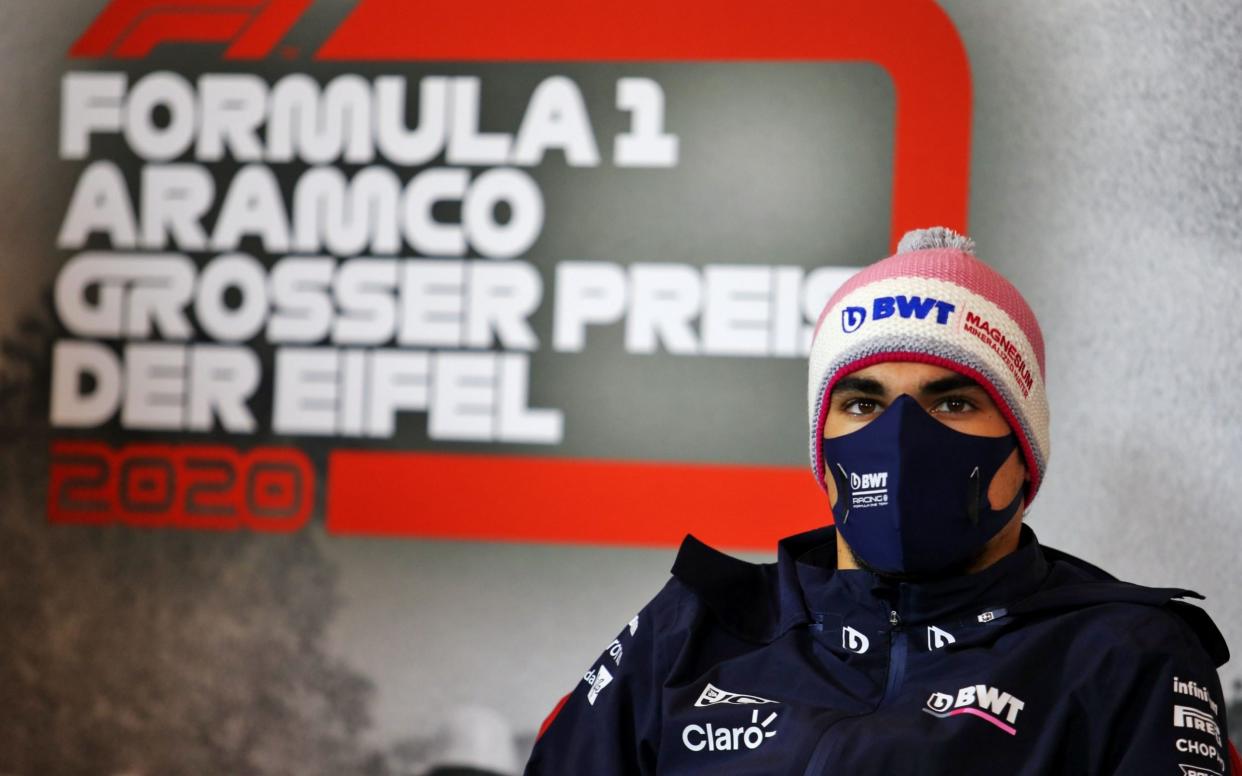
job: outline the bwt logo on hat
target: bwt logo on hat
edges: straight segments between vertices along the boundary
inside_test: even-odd
[[[850,333],[855,331],[862,326],[866,320],[867,312],[865,308],[853,306],[842,309],[842,328],[845,333]]]
[[[872,319],[876,321],[897,316],[903,319],[931,320],[940,325],[947,325],[950,315],[958,308],[952,303],[930,297],[896,295],[876,297],[872,302]],[[845,333],[855,332],[867,320],[867,308],[852,306],[842,309],[842,328]]]

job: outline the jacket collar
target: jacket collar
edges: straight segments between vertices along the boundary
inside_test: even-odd
[[[978,605],[1003,604],[1034,591],[1047,574],[1048,564],[1032,531],[1024,526],[1019,548],[984,571],[931,583],[890,583],[865,570],[836,570],[836,529],[826,527],[787,537],[779,542],[776,563],[753,564],[722,553],[689,535],[684,539],[671,574],[697,594],[717,619],[734,634],[749,641],[769,642],[794,627],[814,622],[816,614],[860,605],[886,615],[890,608],[896,608],[903,619],[912,622],[944,618]]]
[[[1195,592],[1177,588],[1151,588],[1120,582],[1097,567],[1058,550],[1041,546],[1028,526],[1023,527],[1018,549],[984,571],[933,583],[893,585],[864,570],[836,570],[836,530],[829,526],[781,539],[775,563],[755,564],[725,555],[688,534],[673,566],[672,575],[698,596],[722,626],[738,637],[760,643],[769,643],[796,626],[811,624],[828,611],[867,608],[885,616],[892,602],[905,623],[940,621],[964,614],[975,619],[986,607],[991,617],[1009,621],[1104,603],[1123,602],[1167,608],[1188,624],[1218,666],[1229,660],[1229,651],[1218,629],[1204,611],[1177,598],[1202,598]]]
[[[816,548],[796,559],[794,571],[807,608],[817,614],[839,612],[849,609],[873,609],[886,618],[895,610],[904,623],[937,622],[969,615],[973,617],[985,610],[1006,605],[1029,595],[1038,589],[1049,573],[1048,563],[1034,534],[1029,527],[1023,526],[1018,548],[982,571],[930,582],[894,582],[862,569],[836,570],[835,537],[831,548]]]

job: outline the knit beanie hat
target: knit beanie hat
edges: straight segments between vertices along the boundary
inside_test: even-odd
[[[1049,413],[1044,382],[1045,364],[1043,336],[1032,310],[1011,282],[975,257],[974,240],[942,227],[910,231],[899,242],[897,253],[858,272],[842,285],[829,300],[817,322],[810,350],[808,392],[812,473],[825,490],[821,457],[823,430],[832,388],[841,377],[880,362],[911,361],[939,365],[976,380],[988,393],[1017,436],[1030,478],[1025,501],[1029,505],[1043,480],[1049,453]]]

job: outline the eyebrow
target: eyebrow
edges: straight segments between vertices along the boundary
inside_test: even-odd
[[[886,395],[886,391],[882,383],[875,379],[853,376],[845,376],[836,382],[830,394],[834,395],[840,392],[855,392],[873,396],[882,397]]]
[[[924,395],[932,395],[970,388],[981,388],[978,382],[964,375],[955,374],[931,381],[920,386],[920,392]]]
[[[840,392],[849,392],[878,397],[884,397],[887,393],[885,386],[878,380],[871,378],[852,376],[846,376],[837,381],[834,385],[831,394],[835,395]],[[958,390],[981,387],[978,382],[964,375],[954,374],[928,382],[920,386],[920,395],[936,395]]]

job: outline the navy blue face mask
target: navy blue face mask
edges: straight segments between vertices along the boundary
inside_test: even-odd
[[[857,557],[874,570],[905,574],[934,574],[971,559],[1016,513],[1024,496],[1021,489],[1009,506],[993,511],[986,495],[992,479],[1017,446],[1016,436],[988,437],[959,433],[934,418],[909,395],[902,395],[869,424],[847,435],[823,439],[822,448],[826,471],[836,480],[837,500],[833,510],[836,526]]]

